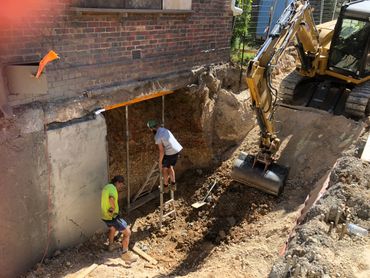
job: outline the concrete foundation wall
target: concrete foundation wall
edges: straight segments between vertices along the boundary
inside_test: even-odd
[[[17,277],[41,261],[47,247],[49,256],[57,249],[61,249],[85,240],[104,225],[100,218],[100,199],[101,189],[108,180],[107,174],[106,127],[105,120],[100,116],[96,119],[75,124],[47,132],[47,141],[44,130],[44,115],[42,109],[33,107],[18,111],[15,118],[10,120],[0,118],[0,261],[0,277]],[[50,168],[46,153],[49,154]],[[51,232],[48,238],[48,226]]]
[[[11,122],[0,118],[0,235],[0,277],[15,277],[23,271],[31,267],[40,260],[46,247],[48,212],[48,177],[45,146],[45,139],[42,122],[42,110],[37,109],[25,111],[17,115],[17,119]],[[32,123],[29,118],[33,119]]]
[[[53,236],[56,248],[64,248],[81,241],[85,240],[90,236],[98,229],[104,227],[103,223],[100,219],[100,196],[102,187],[106,184],[108,179],[106,137],[106,126],[104,118],[98,115],[97,119],[75,124],[55,130],[48,131],[48,137],[50,158],[51,162],[53,195]]]

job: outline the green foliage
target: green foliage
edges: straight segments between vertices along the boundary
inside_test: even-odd
[[[250,52],[250,50],[244,50],[244,56],[243,54],[243,50],[241,49],[234,49],[232,52],[231,57],[231,61],[237,63],[241,63],[241,61],[243,61],[243,65],[247,65],[248,61],[253,59],[255,56],[255,54]]]
[[[252,0],[236,0],[236,6],[243,9],[242,15],[234,17],[233,26],[233,31],[231,41],[231,60],[235,62],[246,61],[254,57],[254,55],[245,50],[248,48],[248,42],[253,41],[252,35],[250,31],[251,14],[252,6]]]
[[[242,15],[234,17],[233,26],[233,32],[231,40],[231,46],[234,47],[238,47],[236,46],[237,42],[239,44],[251,40],[251,36],[249,33],[249,25],[251,18],[252,0],[236,0],[236,6],[237,6],[243,9],[243,11]]]

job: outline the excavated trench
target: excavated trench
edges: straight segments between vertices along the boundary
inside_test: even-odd
[[[323,184],[322,179],[326,177],[337,160],[348,148],[353,147],[364,130],[364,124],[339,116],[317,111],[300,111],[280,107],[276,115],[278,135],[283,141],[278,163],[290,167],[290,173],[283,194],[275,197],[233,181],[230,176],[233,161],[241,151],[253,154],[258,150],[259,129],[255,125],[254,115],[248,105],[248,93],[238,91],[238,71],[226,69],[216,69],[201,77],[199,83],[177,91],[165,97],[164,122],[185,147],[176,169],[178,176],[178,190],[175,197],[177,217],[167,219],[160,230],[159,225],[159,197],[124,216],[133,230],[131,242],[136,244],[144,251],[158,261],[157,266],[141,260],[131,266],[125,266],[119,258],[119,252],[109,254],[104,247],[106,236],[103,232],[97,234],[87,242],[51,258],[31,271],[28,276],[60,277],[78,272],[94,263],[98,265],[88,277],[112,277],[116,276],[139,277],[203,276],[208,277],[267,277],[284,246],[295,225],[307,196],[315,187]],[[129,106],[129,179],[132,192],[137,191],[157,158],[157,151],[152,135],[146,127],[146,121],[153,118],[162,119],[162,99],[158,98]],[[127,167],[125,108],[104,112],[108,129],[109,177],[122,172],[125,176]],[[191,204],[202,199],[213,180],[217,183],[208,204],[195,210]],[[281,259],[276,277],[283,277],[291,266]],[[125,191],[121,197],[123,203],[127,197]]]

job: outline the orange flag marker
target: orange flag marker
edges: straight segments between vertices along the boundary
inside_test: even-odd
[[[60,58],[57,53],[55,53],[52,49],[48,54],[47,53],[39,63],[38,72],[37,70],[36,78],[39,78],[45,66],[50,62],[56,59],[58,59]]]

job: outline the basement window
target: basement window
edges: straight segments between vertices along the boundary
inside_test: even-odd
[[[101,12],[112,13],[116,12],[133,13],[168,12],[191,11],[192,0],[108,0],[78,0],[75,6],[70,9],[78,12]]]

